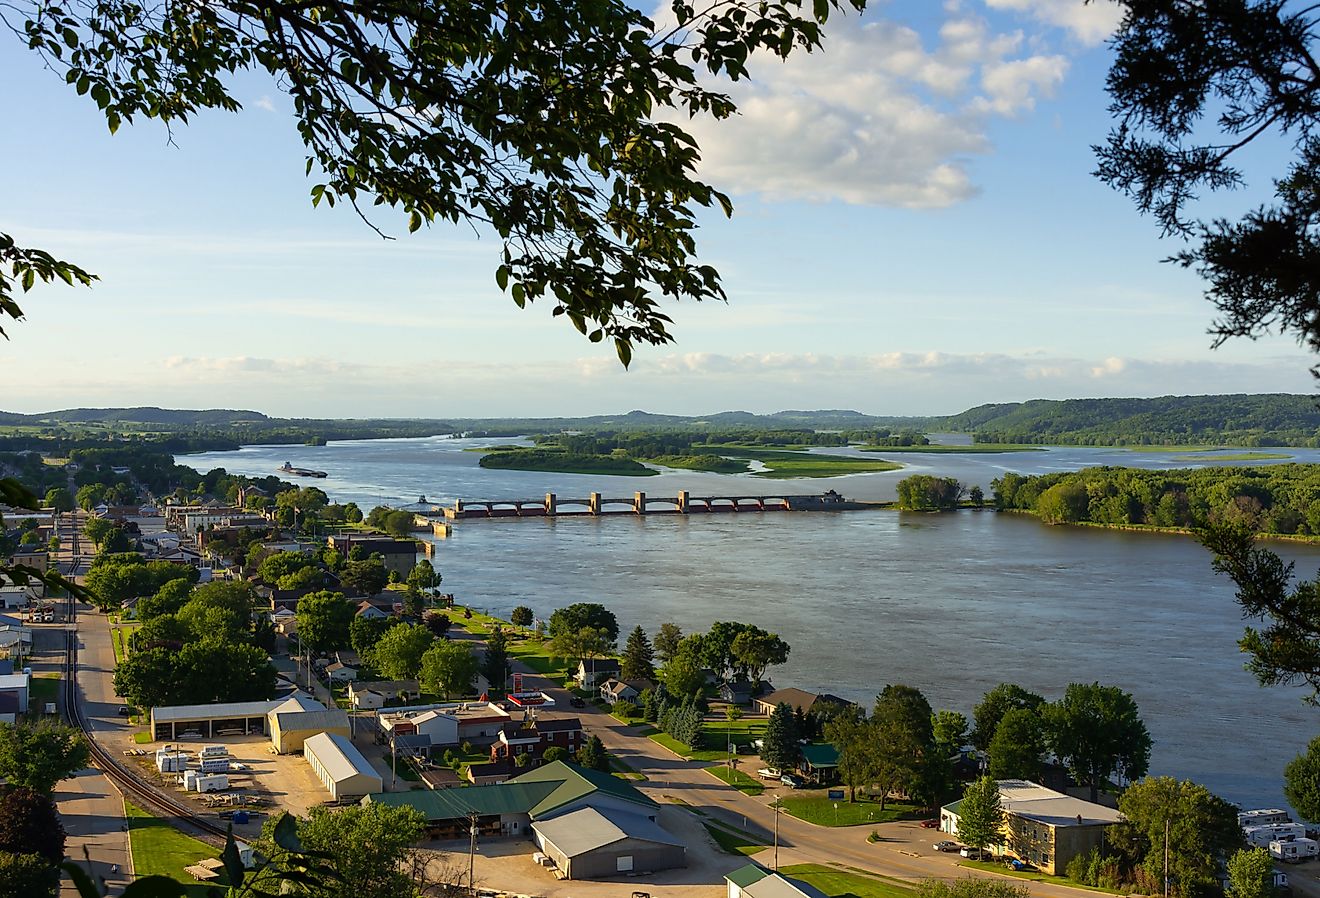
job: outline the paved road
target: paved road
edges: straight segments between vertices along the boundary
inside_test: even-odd
[[[599,736],[609,750],[634,769],[646,774],[647,780],[636,785],[658,802],[681,801],[729,824],[764,838],[767,844],[773,844],[776,811],[769,805],[783,789],[768,791],[761,797],[748,796],[726,785],[702,769],[705,765],[683,760],[594,705],[574,710],[568,706],[569,693],[516,662],[514,666],[525,674],[528,688],[542,689],[556,699],[557,710],[579,715],[587,729]],[[825,863],[848,866],[912,882],[928,878],[952,879],[970,876],[997,876],[957,866],[957,857],[936,852],[931,845],[945,836],[910,822],[876,825],[881,841],[872,845],[866,839],[873,828],[862,826],[836,828],[815,826],[780,812],[778,823],[778,864]],[[1004,877],[1029,886],[1032,894],[1044,898],[1094,898],[1094,892]],[[769,850],[756,856],[759,863],[774,866],[774,855]]]
[[[55,799],[67,833],[66,852],[69,858],[85,866],[115,894],[131,879],[133,868],[122,795],[98,769],[88,768],[57,786]],[[110,634],[104,617],[89,606],[79,603],[75,605],[75,619],[67,624],[79,641],[79,666],[76,677],[78,701],[93,731],[121,724],[115,715],[119,703],[112,686],[114,658]],[[58,557],[60,572],[77,577],[85,574],[87,561],[76,553],[85,540],[78,533],[86,517],[79,515],[75,530],[63,531],[62,550]],[[67,876],[61,885],[63,898],[76,898],[77,893]],[[66,701],[61,690],[60,703]]]

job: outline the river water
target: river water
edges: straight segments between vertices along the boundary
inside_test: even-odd
[[[1248,806],[1282,806],[1281,769],[1317,733],[1320,712],[1302,704],[1300,689],[1262,689],[1244,669],[1236,644],[1243,627],[1230,583],[1213,575],[1206,551],[1187,537],[1043,526],[1031,518],[980,510],[934,515],[863,512],[488,520],[458,521],[450,538],[438,541],[435,559],[447,590],[477,607],[505,616],[514,605],[527,604],[540,616],[574,601],[598,601],[615,611],[624,632],[639,623],[652,632],[665,620],[696,631],[719,619],[749,621],[779,633],[793,646],[789,663],[770,672],[775,685],[834,692],[866,704],[888,682],[920,686],[934,706],[969,712],[987,688],[1011,681],[1055,699],[1069,682],[1101,681],[1133,692],[1154,740],[1150,772],[1195,779],[1230,800]],[[284,461],[329,472],[317,484],[336,501],[357,501],[362,507],[428,500],[534,498],[548,492],[578,497],[594,490],[620,498],[640,489],[655,497],[688,488],[695,495],[803,494],[833,488],[851,498],[891,499],[896,481],[916,471],[952,476],[990,491],[990,480],[1007,470],[1036,473],[1105,464],[1160,468],[1192,465],[1174,453],[1078,448],[999,454],[898,454],[904,471],[793,481],[675,471],[648,479],[486,470],[466,448],[512,441],[430,439],[336,442],[324,447],[262,447],[181,457],[179,463],[258,476],[274,473]],[[1279,543],[1273,547],[1310,579],[1320,567],[1320,549]],[[1320,461],[1318,450],[1279,450],[1299,461]]]

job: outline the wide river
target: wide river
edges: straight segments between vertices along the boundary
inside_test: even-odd
[[[770,672],[775,685],[834,692],[869,705],[885,683],[920,686],[934,706],[968,712],[986,690],[1000,682],[1015,682],[1055,699],[1071,681],[1115,684],[1134,693],[1154,741],[1150,772],[1196,779],[1231,801],[1254,807],[1282,805],[1281,769],[1317,732],[1320,712],[1303,705],[1301,689],[1261,688],[1243,668],[1236,642],[1244,628],[1229,582],[1212,574],[1207,553],[1190,538],[1044,526],[1033,519],[988,511],[935,515],[863,511],[842,513],[756,514],[461,521],[435,551],[446,589],[472,605],[502,615],[524,603],[541,615],[574,601],[598,601],[615,611],[625,632],[637,623],[653,632],[665,620],[696,631],[719,619],[753,622],[785,637],[793,647],[789,663]],[[370,506],[428,500],[534,498],[552,490],[564,498],[594,491],[621,497],[640,489],[655,497],[690,488],[694,495],[802,494],[833,488],[850,498],[893,499],[895,482],[915,470],[952,476],[990,491],[990,480],[1007,470],[1036,473],[1105,464],[1161,468],[1191,465],[1177,453],[1084,448],[983,455],[896,454],[904,471],[787,482],[737,475],[670,472],[649,479],[501,471],[479,468],[473,447],[511,441],[428,439],[336,442],[324,447],[266,446],[180,457],[179,463],[258,476],[273,474],[284,461],[329,472],[327,479],[312,481],[337,501]],[[1272,546],[1310,579],[1320,567],[1320,549],[1281,542]],[[1280,450],[1300,461],[1320,462],[1318,450]]]

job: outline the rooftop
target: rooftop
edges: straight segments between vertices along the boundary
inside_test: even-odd
[[[584,807],[564,815],[534,823],[535,830],[571,858],[629,838],[680,846],[685,843],[670,834],[657,823],[645,816],[616,810]]]
[[[341,782],[357,775],[364,775],[380,779],[379,775],[357,747],[342,735],[323,732],[306,739],[304,745],[304,754],[313,753],[321,765],[336,782]]]
[[[248,717],[263,717],[283,703],[279,700],[263,701],[153,707],[151,712],[154,722],[187,721],[210,719],[234,719]]]
[[[1123,820],[1122,815],[1115,809],[1070,796],[1029,781],[1019,780],[998,780],[998,785],[1002,809],[1007,813],[1056,827],[1109,824]],[[960,799],[943,807],[956,815],[962,803]]]

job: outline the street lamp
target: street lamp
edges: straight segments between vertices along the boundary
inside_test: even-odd
[[[778,799],[771,806],[774,810],[774,841],[773,870],[777,871],[778,867],[779,827],[779,819],[782,808]]]

